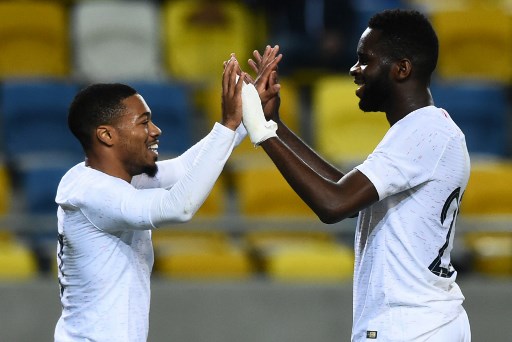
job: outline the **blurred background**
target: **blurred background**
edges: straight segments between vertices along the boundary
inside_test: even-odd
[[[466,308],[471,321],[474,341],[506,340],[512,336],[512,157],[511,126],[512,102],[512,0],[238,0],[109,1],[105,0],[29,1],[0,1],[0,341],[51,341],[60,310],[56,272],[56,216],[55,191],[61,176],[73,165],[83,160],[83,152],[66,127],[67,108],[76,92],[87,84],[98,82],[122,82],[132,85],[148,102],[155,122],[162,130],[159,151],[162,158],[178,155],[206,134],[221,115],[220,98],[223,63],[233,51],[246,69],[253,50],[279,44],[284,57],[279,67],[283,120],[326,158],[346,171],[363,161],[389,128],[383,113],[361,113],[348,70],[356,61],[356,45],[372,13],[388,8],[415,8],[430,17],[440,40],[439,63],[431,88],[437,106],[445,108],[465,133],[472,163],[471,176],[458,218],[453,262],[459,273],[458,281],[466,297]],[[346,341],[350,340],[354,218],[332,225],[322,224],[291,190],[261,149],[254,149],[247,139],[234,153],[206,203],[192,222],[154,231],[155,260],[149,341],[224,342],[251,341]]]

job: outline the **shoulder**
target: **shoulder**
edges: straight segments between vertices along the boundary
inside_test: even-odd
[[[75,206],[82,202],[87,202],[94,199],[97,194],[103,194],[102,196],[113,193],[119,194],[124,189],[134,189],[131,185],[123,180],[108,175],[100,171],[87,167],[83,162],[73,167],[64,175],[59,184],[56,195],[56,202],[60,205],[70,205]]]

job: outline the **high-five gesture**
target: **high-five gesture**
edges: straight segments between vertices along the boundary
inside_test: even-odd
[[[267,45],[262,56],[256,49],[253,53],[254,59],[249,59],[248,63],[249,65],[257,75],[253,83],[257,90],[263,106],[263,110],[267,119],[272,119],[277,122],[279,119],[279,114],[278,114],[280,102],[279,95],[280,85],[278,82],[277,66],[282,58],[282,54],[278,54],[279,50],[279,46],[277,45],[273,47]]]

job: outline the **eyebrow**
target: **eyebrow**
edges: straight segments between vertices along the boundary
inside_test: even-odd
[[[141,113],[138,117],[138,121],[139,120],[143,118],[151,119],[151,112],[143,112],[145,113]]]

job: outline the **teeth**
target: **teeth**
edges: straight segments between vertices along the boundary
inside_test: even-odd
[[[148,149],[156,151],[158,148],[158,144],[152,144],[154,145],[150,145],[148,148]]]

